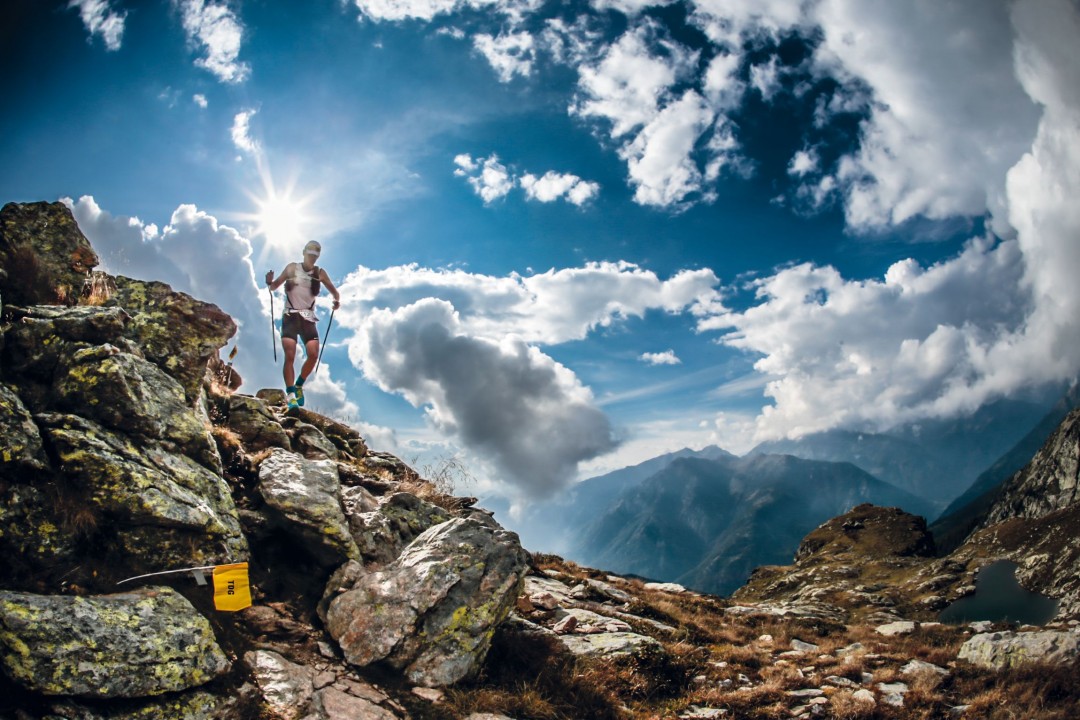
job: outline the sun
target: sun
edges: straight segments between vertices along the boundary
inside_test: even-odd
[[[302,244],[305,237],[305,232],[311,221],[306,212],[305,203],[292,198],[290,194],[279,194],[271,190],[265,197],[256,201],[257,211],[254,215],[255,224],[254,233],[263,236],[269,245],[277,249],[285,250],[292,249]]]

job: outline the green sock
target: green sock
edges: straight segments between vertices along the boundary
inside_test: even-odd
[[[290,385],[286,387],[286,392],[287,394],[291,393],[295,393],[296,389],[296,385]]]
[[[297,379],[296,383],[296,387],[302,387],[304,384],[306,378],[302,376]]]

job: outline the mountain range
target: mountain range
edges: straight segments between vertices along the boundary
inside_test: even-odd
[[[788,562],[804,535],[821,523],[862,503],[893,506],[935,522],[932,535],[941,537],[941,552],[953,549],[967,536],[994,498],[993,489],[1026,464],[1077,401],[1075,387],[1047,411],[1048,402],[1035,400],[999,400],[962,419],[923,421],[880,433],[833,430],[796,439],[763,442],[741,458],[712,445],[699,451],[685,449],[580,482],[555,501],[533,504],[515,518],[494,498],[485,501],[507,525],[519,533],[527,547],[557,553],[581,563],[663,581],[678,582],[703,591],[726,594],[740,586],[756,566]]]

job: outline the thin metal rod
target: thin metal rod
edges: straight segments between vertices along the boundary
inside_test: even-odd
[[[215,569],[216,565],[193,567],[149,573],[128,578],[125,579],[116,583],[118,585],[128,582],[149,577],[183,573],[202,570],[210,570]]]

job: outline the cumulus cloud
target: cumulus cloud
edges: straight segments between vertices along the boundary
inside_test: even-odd
[[[639,360],[650,365],[677,365],[682,363],[673,350],[670,349],[665,351],[657,353],[653,353],[649,352],[643,353],[639,356]]]
[[[813,148],[797,151],[790,162],[788,168],[789,175],[800,177],[814,172],[818,170],[820,161],[818,154]]]
[[[754,369],[776,378],[765,385],[776,406],[765,408],[758,424],[762,438],[797,436],[836,427],[874,426],[881,428],[925,416],[944,416],[975,410],[988,395],[968,392],[994,369],[987,363],[989,350],[1022,325],[1031,306],[1029,297],[1017,292],[986,293],[986,288],[1018,288],[1022,274],[1021,254],[1016,241],[975,240],[957,258],[926,268],[911,260],[897,262],[881,280],[846,281],[834,268],[803,264],[754,282],[759,303],[744,311],[705,319],[701,328],[734,327],[721,339],[727,345],[762,354]]]
[[[241,349],[234,364],[248,387],[256,388],[279,385],[280,375],[267,359],[272,357],[269,312],[264,306],[251,261],[251,244],[240,233],[192,205],[181,205],[173,213],[163,230],[136,217],[117,216],[103,210],[91,196],[83,196],[77,201],[65,198],[81,230],[91,242],[100,256],[102,269],[114,275],[165,282],[173,288],[217,305],[235,319],[240,329],[235,339]]]
[[[383,308],[368,315],[349,351],[364,369],[365,374],[387,392],[397,392],[425,412],[434,426],[490,460],[510,483],[527,495],[541,498],[561,488],[575,475],[578,464],[608,452],[617,446],[609,419],[593,405],[590,393],[569,370],[512,334],[495,340],[468,335],[449,301],[428,298],[394,311]]]
[[[574,174],[549,171],[539,177],[531,173],[524,173],[519,177],[500,161],[495,154],[483,159],[474,159],[470,154],[460,154],[453,159],[456,166],[455,175],[466,179],[485,203],[490,203],[507,195],[518,185],[523,189],[527,199],[547,203],[562,199],[580,207],[598,195],[600,188],[598,183],[584,180]]]
[[[871,88],[870,115],[862,124],[859,148],[842,161],[835,175],[843,189],[848,222],[855,227],[873,227],[899,223],[920,215],[934,220],[960,215],[982,215],[988,208],[999,221],[1004,221],[1004,176],[1030,146],[1040,114],[1016,78],[1009,49],[1014,42],[1008,3],[973,0],[911,5],[827,0],[814,6],[813,19],[824,37],[814,57],[818,72],[848,83],[859,100]],[[1007,233],[1007,226],[999,222],[995,230]]]
[[[529,275],[490,276],[458,270],[434,270],[413,265],[377,270],[359,267],[339,285],[345,302],[336,317],[353,335],[348,342],[350,359],[384,390],[399,393],[417,407],[424,407],[432,424],[472,454],[492,464],[521,494],[548,494],[572,477],[579,463],[593,459],[615,447],[610,423],[572,371],[554,361],[539,348],[585,338],[589,332],[655,311],[703,316],[719,311],[718,278],[709,270],[683,271],[667,279],[628,263],[591,263],[585,266]]]
[[[473,40],[474,47],[486,58],[502,82],[508,83],[517,75],[526,77],[531,74],[535,53],[533,36],[526,32],[512,32],[494,36],[485,33],[477,34]]]
[[[78,9],[80,17],[91,36],[100,36],[108,51],[115,51],[120,49],[125,26],[126,13],[114,10],[109,0],[70,0],[67,7]]]
[[[487,203],[491,203],[507,195],[514,188],[514,181],[507,167],[501,163],[496,155],[477,161],[466,153],[455,158],[456,169],[454,174],[466,178],[477,194]]]
[[[204,94],[194,94],[192,98],[193,102],[199,107],[204,109],[208,107],[208,101]]]
[[[575,175],[549,171],[540,177],[527,173],[520,178],[519,182],[529,199],[545,203],[552,202],[563,197],[570,203],[579,206],[598,195],[600,188],[599,183],[586,181]]]
[[[367,313],[380,308],[396,310],[433,296],[453,304],[459,326],[470,335],[492,339],[511,333],[530,343],[556,344],[585,338],[590,331],[633,317],[642,317],[650,310],[706,317],[720,312],[719,280],[711,270],[684,270],[663,281],[652,271],[627,263],[589,263],[581,267],[556,270],[525,276],[516,274],[500,277],[471,273],[461,270],[438,270],[411,265],[377,270],[360,267],[339,285],[345,302],[338,315],[345,326],[357,328]]]
[[[232,10],[224,3],[209,2],[205,0],[178,0],[182,25],[190,43],[203,51],[204,55],[195,61],[196,66],[206,69],[224,83],[235,84],[244,81],[250,73],[250,65],[238,60],[244,32],[243,25]]]
[[[372,21],[395,21],[416,20],[431,21],[437,16],[450,14],[466,9],[495,11],[512,19],[517,19],[537,9],[541,3],[537,0],[353,0],[362,17]]]
[[[826,38],[817,60],[837,76],[857,77],[876,102],[863,127],[863,142],[835,176],[819,176],[806,195],[818,203],[833,192],[845,196],[849,223],[858,227],[902,222],[918,214],[932,219],[991,212],[994,235],[972,239],[960,254],[926,268],[911,259],[895,263],[881,279],[845,279],[833,268],[803,264],[755,281],[758,302],[747,310],[704,318],[701,328],[729,328],[721,342],[760,355],[755,369],[772,377],[765,387],[775,406],[765,408],[757,423],[757,438],[795,436],[839,426],[885,428],[903,421],[968,413],[986,402],[1025,388],[1074,379],[1080,369],[1080,293],[1071,275],[1080,264],[1080,207],[1073,201],[1080,188],[1080,49],[1067,39],[1080,33],[1080,8],[1067,0],[973,5],[961,2],[899,8],[837,1],[816,5]],[[789,170],[812,179],[817,161],[797,154]]]
[[[598,60],[580,66],[577,95],[570,108],[573,115],[608,122],[612,139],[621,141],[619,156],[626,162],[630,184],[635,188],[634,200],[642,205],[681,208],[698,199],[711,200],[714,196],[705,183],[716,179],[725,168],[748,169],[739,160],[739,145],[724,113],[735,108],[746,87],[738,77],[740,56],[723,52],[711,60],[704,74],[698,78],[699,54],[671,40],[664,39],[653,21],[643,21],[623,34]],[[703,168],[695,155],[701,148],[707,152]],[[701,86],[680,91],[676,88],[687,83]]]

